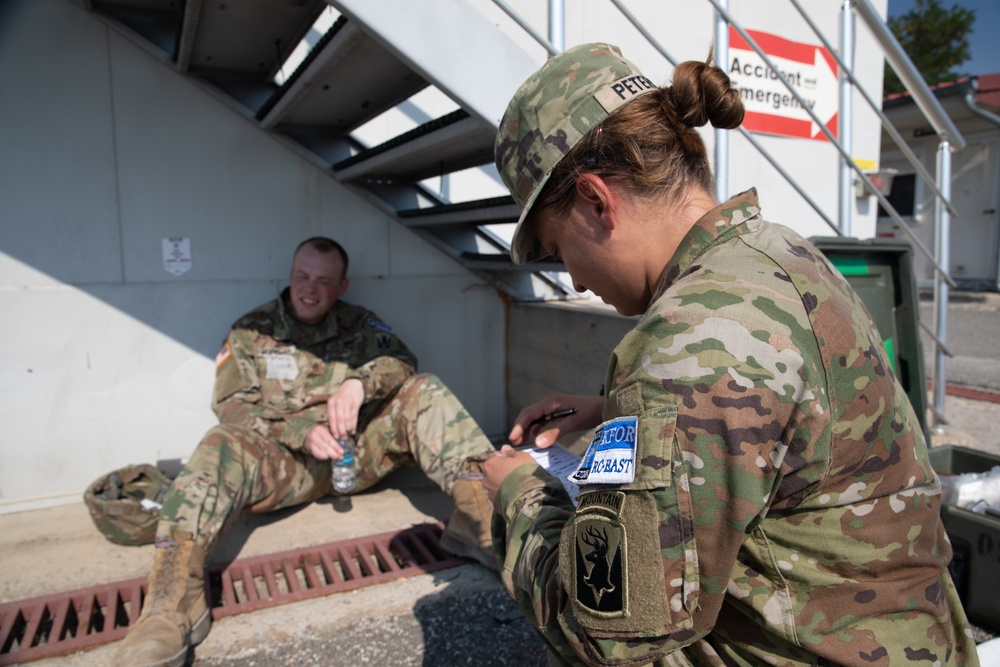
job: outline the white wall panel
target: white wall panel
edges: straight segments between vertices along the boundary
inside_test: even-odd
[[[210,408],[215,353],[232,320],[277,288],[273,283],[210,284],[157,286],[104,286],[84,292],[71,287],[0,292],[0,310],[6,315],[0,357],[0,502],[34,497],[77,492],[98,475],[120,465],[188,455],[215,419]]]
[[[48,284],[113,281],[121,277],[114,162],[110,78],[107,69],[107,31],[78,8],[65,3],[39,2],[8,2],[2,18],[7,27],[0,26],[0,236],[0,251],[21,259],[20,263],[0,262],[0,285]]]

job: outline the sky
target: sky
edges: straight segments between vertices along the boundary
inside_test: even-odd
[[[1000,41],[997,37],[997,29],[1000,25],[1000,0],[941,0],[941,5],[947,9],[955,5],[977,11],[970,42],[971,59],[955,69],[973,75],[1000,73]],[[909,12],[916,4],[916,0],[888,0],[888,16],[893,17]]]

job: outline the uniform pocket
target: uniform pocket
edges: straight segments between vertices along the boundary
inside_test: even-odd
[[[651,410],[640,415],[637,428],[638,438],[636,476],[629,488],[640,489],[654,489],[671,486],[673,482],[672,460],[675,438],[677,415],[676,406],[666,406]]]

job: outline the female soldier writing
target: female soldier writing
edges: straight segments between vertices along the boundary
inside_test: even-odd
[[[975,647],[947,567],[951,552],[939,516],[940,491],[914,411],[889,366],[882,342],[859,297],[813,245],[786,227],[765,222],[754,189],[720,204],[712,199],[713,179],[697,126],[738,127],[744,114],[739,95],[721,69],[697,61],[680,64],[667,88],[654,86],[612,45],[587,43],[553,58],[517,90],[502,121],[496,144],[497,168],[523,211],[511,245],[515,263],[552,255],[562,259],[578,290],[589,289],[624,315],[642,315],[610,356],[604,397],[552,396],[521,411],[509,436],[518,445],[541,430],[527,425],[543,414],[574,408],[577,412],[539,434],[535,444],[549,445],[562,433],[594,427],[594,440],[572,480],[581,486],[577,507],[528,454],[505,447],[485,464],[486,485],[495,503],[494,539],[504,584],[562,661],[573,664],[694,663],[724,665],[976,665]]]

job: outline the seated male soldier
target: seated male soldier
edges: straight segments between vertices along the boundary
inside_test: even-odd
[[[221,423],[207,433],[166,495],[157,528],[155,556],[142,613],[120,646],[114,664],[123,667],[180,667],[189,649],[207,636],[211,618],[204,587],[204,561],[238,511],[266,512],[317,500],[331,491],[331,463],[343,458],[342,439],[356,439],[356,492],[371,486],[397,467],[414,462],[455,501],[456,509],[442,538],[442,545],[456,554],[470,556],[496,569],[489,532],[492,509],[482,487],[480,461],[495,449],[453,393],[433,374],[415,374],[417,361],[391,328],[369,310],[339,300],[348,287],[346,251],[332,239],[313,237],[299,245],[293,257],[290,286],[277,298],[236,321],[217,356],[213,407]]]

